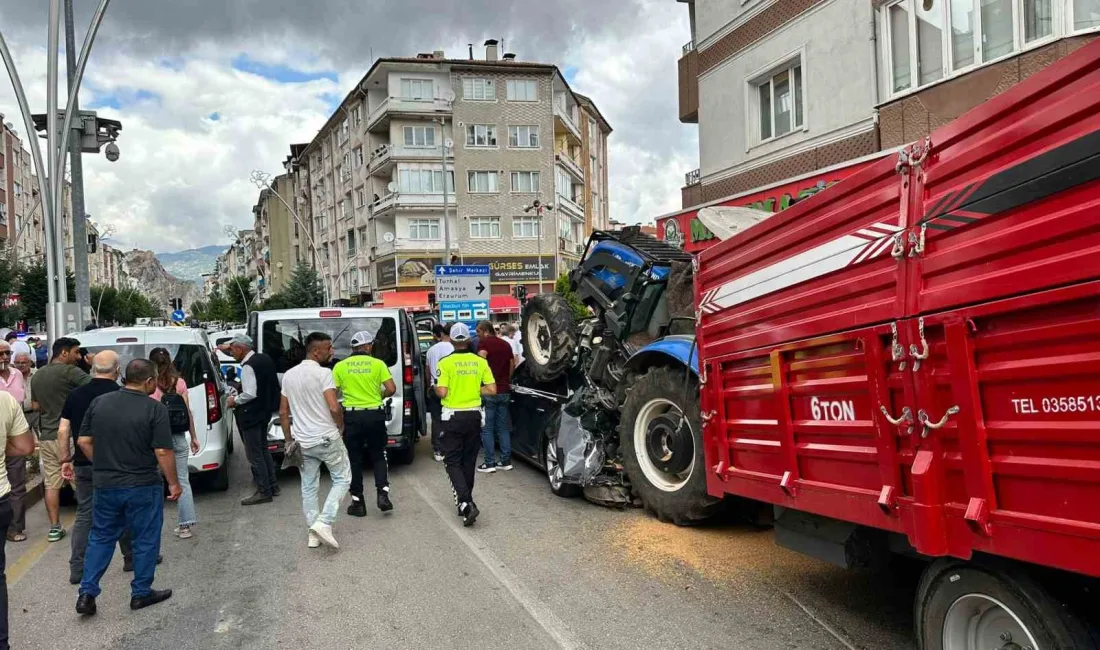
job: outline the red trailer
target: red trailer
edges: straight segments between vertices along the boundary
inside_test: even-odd
[[[932,558],[917,596],[915,612],[921,648],[1097,648],[1075,588],[1100,575],[1100,40],[1046,69],[903,151],[898,158],[879,162],[825,191],[698,255],[696,282],[707,488],[712,496],[734,495],[776,505],[777,540],[786,545],[846,565],[865,564],[890,551]]]

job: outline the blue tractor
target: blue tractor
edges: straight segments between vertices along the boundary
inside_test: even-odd
[[[540,294],[524,305],[521,330],[525,360],[516,373],[512,414],[519,448],[525,440],[534,441],[526,455],[544,466],[552,491],[562,496],[583,496],[598,503],[624,505],[638,502],[661,520],[689,525],[710,518],[722,504],[706,492],[698,390],[698,359],[694,336],[693,258],[681,250],[644,233],[636,226],[613,232],[597,231],[590,238],[579,266],[569,273],[569,287],[588,313],[582,318],[560,294]]]

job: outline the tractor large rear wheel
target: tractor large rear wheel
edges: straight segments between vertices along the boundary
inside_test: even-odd
[[[578,335],[571,308],[565,299],[557,294],[541,294],[529,299],[523,310],[521,328],[525,362],[532,377],[539,381],[551,381],[562,376],[571,365],[577,348]]]
[[[723,508],[723,500],[710,496],[707,492],[697,383],[694,377],[685,378],[684,370],[661,367],[652,369],[639,377],[632,386],[622,407],[619,434],[625,468],[632,485],[647,510],[662,521],[685,525],[699,524],[715,515]]]

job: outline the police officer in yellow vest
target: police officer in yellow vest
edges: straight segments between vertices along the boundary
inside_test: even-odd
[[[360,331],[353,335],[351,342],[353,354],[335,365],[332,378],[343,397],[345,428],[345,442],[350,458],[352,477],[350,491],[352,498],[347,510],[348,515],[363,517],[367,514],[363,493],[363,473],[364,457],[369,456],[373,465],[378,507],[383,512],[393,510],[393,505],[389,497],[388,469],[385,449],[387,442],[385,399],[396,393],[396,387],[389,369],[383,361],[370,355],[375,337],[370,332]]]
[[[455,323],[449,332],[455,351],[439,360],[436,390],[442,402],[442,431],[439,442],[448,476],[452,484],[459,513],[466,527],[472,525],[480,512],[472,498],[477,457],[481,447],[481,431],[483,423],[482,397],[495,394],[496,381],[487,361],[470,350],[470,330],[465,324]]]

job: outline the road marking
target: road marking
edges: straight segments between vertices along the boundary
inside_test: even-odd
[[[788,592],[777,588],[778,591],[803,611],[808,617],[836,639],[849,650],[862,650],[848,640],[846,636],[831,626],[812,612],[809,608]]]
[[[48,551],[50,547],[60,543],[56,542],[51,543],[43,537],[31,544],[18,560],[7,569],[6,573],[8,586],[15,586]],[[59,518],[64,528],[69,532],[75,519],[75,513],[66,513]],[[70,544],[64,544],[67,548]]]
[[[404,477],[418,494],[436,513],[439,517],[497,580],[528,613],[562,650],[571,650],[585,648],[584,644],[577,641],[564,623],[548,608],[529,592],[518,579],[492,551],[474,539],[466,529],[460,525],[453,509],[449,506],[445,508],[432,499],[430,494],[423,484],[414,476]]]

